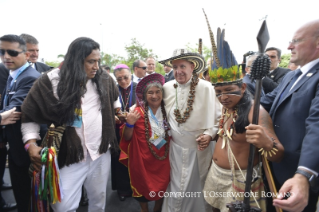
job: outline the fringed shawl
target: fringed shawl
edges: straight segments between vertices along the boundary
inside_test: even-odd
[[[59,100],[54,96],[51,82],[47,74],[43,74],[34,84],[24,101],[21,107],[22,111],[22,123],[33,122],[40,124],[47,124],[48,126],[53,123],[56,126],[60,126],[65,123],[59,123],[59,109],[57,106]],[[112,78],[108,74],[104,73],[101,76],[106,95],[105,99],[107,100],[105,104],[101,105],[102,115],[102,139],[99,148],[99,153],[102,154],[108,151],[109,144],[114,150],[118,150],[118,145],[116,141],[115,129],[115,125],[114,101],[116,101],[118,96],[118,90]],[[63,135],[58,156],[58,163],[60,168],[79,162],[84,159],[84,155],[81,141],[74,127],[67,126]]]

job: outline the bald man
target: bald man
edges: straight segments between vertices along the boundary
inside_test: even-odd
[[[286,74],[282,81],[276,89],[261,99],[261,103],[271,116],[276,134],[285,149],[284,157],[280,163],[273,163],[274,176],[281,187],[279,191],[281,195],[274,200],[273,204],[287,211],[316,211],[316,204],[318,200],[319,147],[319,65],[319,19],[302,25],[295,33],[289,43],[288,49],[291,50],[291,62],[301,67]],[[290,192],[291,196],[287,199],[283,199],[285,193]]]

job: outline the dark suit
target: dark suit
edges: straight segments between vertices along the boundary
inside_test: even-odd
[[[250,79],[248,74],[246,74],[243,78],[243,84],[244,82],[247,86],[246,89],[252,94],[253,98],[255,94],[255,85],[256,85],[255,81],[253,81]],[[264,90],[263,92],[263,88],[260,89],[262,89],[261,92],[261,97],[265,95]]]
[[[128,172],[128,168],[121,163],[119,161],[119,155],[120,151],[118,153],[112,154],[111,161],[111,172],[112,186],[112,190],[117,190],[118,194],[122,196],[131,196],[132,194],[130,183],[129,173]],[[136,102],[136,96],[135,94],[137,83],[136,83],[132,81],[133,85],[133,90],[132,92],[129,96],[133,95],[132,96],[132,104],[131,106],[135,104]],[[116,124],[116,134],[118,142],[120,142],[120,129],[119,129],[121,125]],[[129,100],[128,95],[126,95],[127,99],[124,99],[124,103],[126,104],[127,100],[129,103]],[[126,111],[129,111],[129,104],[128,102],[126,109]],[[122,90],[118,84],[119,91],[121,92],[121,96],[122,94]],[[122,106],[122,111],[124,107],[121,100],[120,99]],[[130,86],[128,89],[129,93],[130,91]]]
[[[18,211],[26,211],[29,205],[30,190],[31,186],[30,178],[28,174],[28,168],[30,164],[30,160],[28,155],[24,148],[24,145],[22,140],[21,125],[21,121],[19,120],[14,124],[8,125],[0,132],[5,140],[9,143],[10,148],[8,152],[9,158],[9,169],[10,173],[11,181],[13,188],[14,195],[17,202],[18,207]],[[15,107],[19,110],[21,110],[20,107],[23,101],[27,95],[34,82],[41,74],[30,66],[21,73],[13,84],[10,93],[12,94],[8,94],[8,104],[3,107],[3,103],[1,106],[0,114],[1,112],[6,111]],[[2,97],[2,103],[4,99],[4,95],[6,92],[6,87]]]
[[[43,73],[48,71],[49,70],[53,68],[54,67],[51,67],[45,64],[40,62],[37,62],[33,65],[35,65],[35,69],[40,73],[43,74]]]
[[[9,71],[1,62],[0,64],[0,92],[1,96],[4,89],[6,86],[7,80],[9,75]]]
[[[0,97],[1,95],[2,97],[2,93],[6,86],[7,80],[9,75],[9,71],[1,62],[0,64]],[[5,168],[7,153],[7,149],[5,146],[4,148],[0,148],[0,185],[2,185]],[[0,209],[2,208],[5,203],[1,195],[1,190],[0,192]],[[5,145],[5,142],[2,137],[1,131],[0,133],[0,143],[4,143],[3,145]],[[1,97],[0,98],[0,105],[1,103]],[[1,123],[1,119],[0,117],[0,121]]]
[[[279,85],[274,91],[261,98],[261,103],[267,111],[268,110],[273,122],[275,132],[285,149],[284,157],[280,163],[273,163],[273,168],[275,176],[281,186],[286,180],[294,176],[294,174],[298,166],[303,166],[319,173],[319,95],[319,63],[318,63],[304,75],[299,80],[286,96],[281,99],[279,98],[295,73],[293,70],[287,74]],[[308,207],[303,211],[315,211],[316,203],[318,199],[318,193],[315,195],[311,190]]]
[[[262,86],[266,94],[272,92],[278,85],[282,80],[285,75],[292,70],[284,68],[278,67],[277,68],[272,71],[274,72],[269,73],[262,81]]]
[[[165,80],[165,84],[167,82],[175,79],[174,74],[172,69],[171,73],[170,71],[169,74],[164,76]]]

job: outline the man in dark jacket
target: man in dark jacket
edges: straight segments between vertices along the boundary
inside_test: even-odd
[[[27,53],[28,51],[30,53],[29,62],[32,63],[32,67],[37,70],[41,74],[53,68],[43,63],[39,62],[36,61],[38,61],[39,51],[39,44],[38,40],[34,37],[28,34],[21,34],[20,37],[25,40],[27,49]]]
[[[26,44],[23,39],[16,35],[5,35],[0,38],[0,56],[3,63],[10,72],[1,100],[0,113],[7,111],[15,107],[19,110],[33,83],[40,75],[35,69],[31,67],[28,61],[30,53],[26,51]],[[31,180],[28,174],[28,169],[30,164],[30,160],[24,148],[21,131],[21,123],[19,119],[15,124],[7,124],[4,129],[1,129],[0,134],[4,140],[8,142],[10,147],[8,154],[9,158],[9,170],[14,194],[18,207],[18,211],[25,211],[28,209],[30,196]]]
[[[271,65],[269,74],[263,79],[262,84],[263,88],[265,93],[268,93],[274,90],[282,80],[286,73],[287,73],[291,70],[284,68],[278,67],[279,64],[281,60],[281,50],[277,48],[273,47],[268,47],[265,52],[269,57],[271,61]]]
[[[165,83],[167,82],[175,79],[172,67],[165,65],[164,64],[165,77],[164,75],[165,79]]]

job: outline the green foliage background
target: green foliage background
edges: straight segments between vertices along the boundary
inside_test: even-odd
[[[281,61],[279,65],[279,67],[288,68],[288,65],[291,57],[291,53],[287,53],[289,54],[285,54],[281,55]]]
[[[101,52],[101,64],[107,65],[111,68],[111,72],[114,67],[118,64],[126,64],[132,69],[133,62],[138,59],[145,61],[147,57],[154,57],[157,61],[158,56],[154,53],[152,49],[148,49],[135,38],[132,38],[129,44],[125,45],[125,50],[127,54],[127,57],[125,57],[107,52]],[[279,65],[280,67],[287,68],[290,60],[291,53],[281,55],[281,61]],[[211,48],[204,45],[202,48],[202,53],[206,62],[211,56]],[[186,49],[192,52],[198,52],[198,42],[194,45],[187,43],[186,45]],[[164,69],[162,65],[156,62],[156,67],[155,71],[160,74],[165,75]],[[60,63],[59,61],[47,61],[46,64],[53,67],[58,67]],[[56,58],[64,58],[64,54],[59,54]]]
[[[112,70],[116,65],[121,64],[125,64],[129,66],[132,70],[132,66],[135,60],[139,59],[144,61],[149,57],[154,57],[157,61],[158,57],[156,54],[154,54],[152,49],[148,49],[144,47],[144,44],[141,44],[136,38],[132,38],[130,43],[125,46],[125,49],[127,53],[127,57],[126,58],[122,56],[114,54],[107,52],[101,52],[101,64],[109,66],[111,68],[111,72],[113,72]],[[163,75],[165,74],[163,66],[157,62],[156,61],[156,66],[155,71]],[[47,61],[46,64],[53,67],[58,67],[60,63],[59,61]],[[56,57],[59,58],[64,58],[64,54],[60,54]]]

